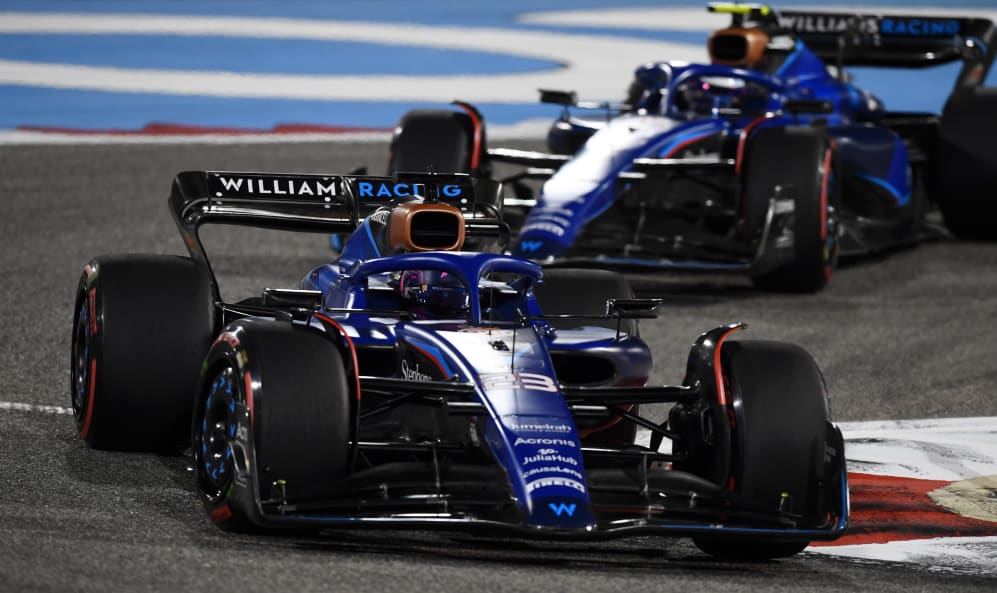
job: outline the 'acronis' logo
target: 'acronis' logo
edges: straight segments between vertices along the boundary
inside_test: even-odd
[[[360,181],[357,185],[360,198],[405,198],[417,196],[425,196],[425,188],[424,184],[397,182],[380,182]],[[455,198],[462,196],[463,190],[459,185],[446,184],[440,186],[439,190],[442,197]]]

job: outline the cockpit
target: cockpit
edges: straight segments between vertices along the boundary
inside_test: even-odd
[[[705,116],[730,115],[744,114],[749,115],[760,115],[779,106],[773,101],[778,97],[771,86],[744,76],[737,75],[735,71],[727,73],[711,73],[708,69],[700,72],[689,71],[679,76],[671,91],[667,114],[673,116],[684,116],[689,119]]]
[[[519,274],[512,272],[487,272],[475,281],[442,269],[425,267],[417,269],[408,269],[368,276],[365,294],[366,308],[406,313],[409,318],[417,320],[449,320],[472,321],[476,310],[482,322],[489,325],[519,324],[530,313],[526,295],[536,278],[531,274]]]

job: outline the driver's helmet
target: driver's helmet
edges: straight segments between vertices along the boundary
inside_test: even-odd
[[[443,271],[433,270],[408,270],[401,272],[398,281],[398,292],[404,302],[408,303],[414,311],[439,316],[463,316],[469,308],[469,293],[467,288],[457,276]]]
[[[674,91],[673,103],[677,111],[691,117],[713,114],[716,109],[720,114],[729,109],[733,113],[763,113],[769,108],[769,92],[766,87],[756,82],[737,76],[713,75],[715,76],[693,76],[677,85]]]
[[[715,93],[709,83],[696,76],[677,85],[673,92],[673,101],[676,109],[680,112],[689,115],[710,115],[716,103]]]

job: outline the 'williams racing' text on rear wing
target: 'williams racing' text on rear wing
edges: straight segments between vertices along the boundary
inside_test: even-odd
[[[954,61],[963,61],[963,66],[956,83],[957,87],[978,85],[983,81],[993,62],[997,36],[993,22],[984,18],[964,18],[949,16],[865,14],[851,14],[840,12],[824,12],[781,10],[772,15],[776,21],[778,32],[787,33],[801,40],[824,60],[842,66],[924,67]]]
[[[186,171],[176,175],[169,199],[170,210],[192,257],[211,270],[197,231],[204,224],[230,224],[301,232],[350,233],[357,228],[361,220],[378,207],[421,198],[454,206],[464,214],[467,234],[471,236],[491,237],[509,233],[507,225],[494,218],[486,218],[476,212],[475,192],[478,184],[467,174],[399,173],[395,177]],[[212,273],[212,282],[217,297],[218,293]],[[495,188],[480,188],[490,192]]]
[[[173,184],[170,199],[171,211],[182,228],[194,228],[206,223],[235,224],[307,232],[347,233],[353,231],[362,218],[378,207],[419,197],[453,205],[466,214],[473,212],[475,201],[475,185],[469,176],[461,174],[400,174],[392,177],[187,171],[178,174]]]

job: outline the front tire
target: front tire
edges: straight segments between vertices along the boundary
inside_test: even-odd
[[[174,451],[187,437],[186,427],[189,422],[200,365],[214,332],[214,303],[208,273],[188,257],[157,255],[127,255],[95,258],[87,265],[78,284],[73,325],[71,352],[71,398],[77,429],[82,439],[93,448],[132,451]]]
[[[946,103],[940,122],[938,143],[934,152],[934,167],[929,178],[931,189],[941,211],[947,228],[959,239],[997,241],[997,227],[992,223],[997,216],[997,200],[994,195],[997,188],[997,159],[994,155],[994,135],[997,131],[993,114],[997,108],[997,87],[973,87],[956,90]]]
[[[832,482],[831,466],[826,459],[829,431],[827,398],[822,374],[810,355],[799,347],[785,343],[762,341],[736,341],[722,343],[721,359],[725,380],[728,384],[733,413],[731,446],[732,452],[728,488],[771,512],[787,512],[798,516],[798,528],[815,528],[822,522],[829,499],[824,486]],[[790,556],[806,548],[808,541],[773,542],[762,539],[710,537],[696,537],[692,540],[703,552],[726,559],[759,560]]]
[[[827,285],[837,258],[836,228],[829,211],[830,177],[832,173],[833,153],[826,140],[816,129],[798,127],[774,127],[760,129],[750,140],[744,166],[743,224],[748,240],[756,242],[756,250],[769,247],[760,243],[770,200],[778,187],[787,195],[792,195],[794,208],[792,227],[792,260],[773,269],[753,274],[752,281],[759,289],[776,292],[811,293],[819,291]]]
[[[210,519],[224,529],[235,531],[256,531],[268,529],[260,501],[286,500],[292,502],[322,497],[334,489],[336,482],[348,472],[351,417],[356,411],[341,348],[329,338],[313,330],[271,320],[253,319],[237,321],[226,328],[206,356],[191,432],[198,491]]]

